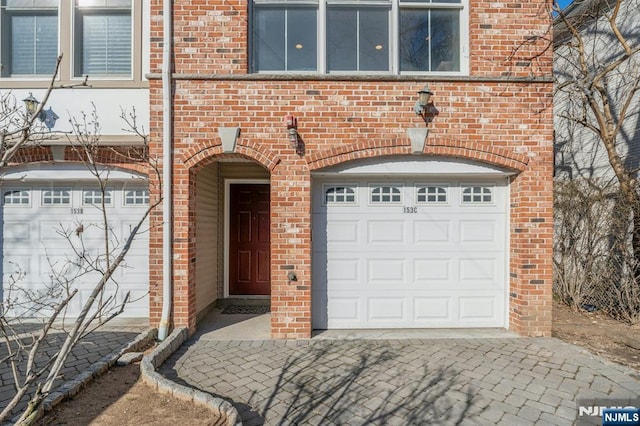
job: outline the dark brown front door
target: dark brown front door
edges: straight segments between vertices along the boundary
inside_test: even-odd
[[[230,240],[229,291],[230,295],[270,295],[270,186],[266,184],[231,184],[230,189]]]

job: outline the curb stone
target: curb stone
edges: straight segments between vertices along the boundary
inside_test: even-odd
[[[235,407],[227,401],[221,398],[215,397],[205,392],[176,383],[164,377],[156,371],[164,362],[167,358],[175,352],[189,337],[188,328],[184,327],[176,329],[149,354],[144,356],[141,363],[141,376],[144,382],[163,393],[168,394],[180,399],[193,402],[206,407],[214,412],[219,413],[223,420],[226,420],[226,424],[232,426],[241,426],[242,422],[239,414]]]
[[[157,338],[157,329],[149,329],[142,332],[131,342],[127,346],[120,350],[115,351],[103,357],[88,368],[83,372],[75,376],[73,379],[66,381],[52,391],[44,400],[41,413],[37,418],[40,418],[66,399],[78,394],[83,387],[104,373],[110,368],[115,365],[118,359],[125,353],[139,351]],[[11,420],[13,424],[17,423],[21,415],[18,415]]]

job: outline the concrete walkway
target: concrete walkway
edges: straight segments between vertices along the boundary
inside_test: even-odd
[[[166,361],[159,372],[174,381],[226,398],[236,406],[246,424],[365,425],[448,424],[525,425],[529,424],[570,425],[577,419],[578,400],[592,398],[605,405],[614,398],[640,398],[640,377],[636,371],[617,366],[576,347],[551,338],[478,337],[474,338],[423,338],[395,339],[391,334],[382,339],[315,339],[300,341],[247,340],[229,340],[214,327],[193,337]],[[259,319],[245,318],[253,331]]]

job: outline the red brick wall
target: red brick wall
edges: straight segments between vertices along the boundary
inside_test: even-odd
[[[428,77],[373,77],[351,81],[327,76],[277,80],[267,77],[247,76],[247,1],[177,1],[174,12],[175,50],[174,151],[174,324],[195,327],[195,224],[195,175],[199,167],[218,158],[238,156],[222,153],[217,128],[230,126],[242,128],[236,152],[259,163],[271,171],[272,211],[272,336],[280,338],[308,338],[311,328],[311,220],[310,169],[363,157],[410,153],[406,129],[426,125],[412,110],[417,91],[428,81],[438,113],[431,124],[425,154],[462,157],[507,167],[519,172],[511,184],[510,263],[510,328],[526,335],[550,335],[551,325],[552,189],[552,113],[551,54],[544,36],[550,24],[545,1],[504,3],[473,1],[470,11],[471,77],[457,79]],[[161,301],[161,231],[159,226],[151,235],[152,322],[158,320]],[[162,142],[161,85],[155,76],[151,82],[151,152],[160,155]],[[152,70],[160,70],[161,44],[160,1],[152,0]],[[298,118],[298,131],[305,144],[305,155],[297,155],[289,144],[283,118],[290,113]],[[287,281],[285,265],[294,265],[299,280],[293,284]],[[291,226],[300,229],[294,236],[284,231]],[[161,210],[153,216],[154,223],[161,224]]]

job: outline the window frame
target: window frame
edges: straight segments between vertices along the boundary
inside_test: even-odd
[[[148,207],[150,203],[150,192],[148,188],[138,187],[132,187],[128,188],[122,188],[122,207],[132,208],[141,207]],[[142,195],[143,199],[146,199],[146,202],[142,203],[127,203],[127,193],[131,191],[136,192],[141,191],[146,192],[146,195]],[[134,200],[137,199],[138,195],[134,193],[133,198]]]
[[[148,88],[149,84],[145,76],[143,59],[148,53],[144,46],[143,38],[148,31],[149,21],[148,23],[149,4],[144,0],[131,0],[131,21],[132,25],[131,50],[131,74],[127,76],[89,75],[89,82],[93,88]],[[77,84],[84,80],[84,76],[75,77],[75,17],[76,9],[74,0],[58,0],[58,51],[63,53],[58,76],[56,80],[58,84],[68,85]],[[0,88],[24,89],[48,87],[52,74],[37,76],[30,76],[0,77]],[[4,53],[0,52],[0,57]]]
[[[0,64],[3,68],[8,66],[8,75],[2,76],[2,70],[0,70],[0,79],[24,79],[28,80],[46,77],[50,79],[53,68],[49,74],[19,74],[13,75],[10,73],[12,65],[12,61],[10,49],[12,43],[11,30],[12,26],[8,22],[12,16],[38,16],[42,17],[47,16],[53,16],[57,17],[57,43],[56,50],[59,51],[60,20],[59,13],[60,15],[59,7],[39,7],[35,6],[31,7],[13,7],[8,9],[4,4],[6,0],[0,0]],[[53,62],[55,63],[55,57]]]
[[[460,206],[496,206],[496,187],[494,184],[480,183],[460,183]],[[474,194],[472,190],[475,188],[489,189],[489,194],[485,194],[484,191],[480,194]],[[480,195],[483,199],[486,195],[490,195],[490,200],[486,201],[482,200],[478,201],[473,200],[474,195]],[[464,198],[466,194],[463,192],[467,189],[471,189],[471,201],[465,201]]]
[[[451,202],[451,190],[449,184],[429,183],[416,183],[414,186],[415,201],[414,201],[416,205],[427,206],[449,206]],[[445,201],[437,201],[438,196],[443,195],[438,193],[434,194],[428,194],[428,188],[444,189]],[[425,190],[425,201],[419,201],[419,195],[420,197],[419,191],[423,189]],[[436,195],[436,201],[429,201],[428,199],[429,195]]]
[[[405,183],[370,183],[368,186],[368,206],[383,206],[396,205],[394,206],[404,205],[405,201]],[[374,190],[379,188],[381,189],[386,188],[390,188],[391,191],[387,194],[383,192],[379,194],[374,194],[374,192]],[[381,197],[380,201],[373,201],[374,195],[377,195]],[[389,201],[384,201],[382,198],[385,195],[389,195],[390,198]],[[400,196],[398,201],[394,201],[393,198],[396,195]],[[399,190],[396,194],[393,190]]]
[[[82,59],[83,49],[83,34],[84,25],[81,21],[84,16],[111,16],[116,15],[121,16],[125,16],[129,15],[131,19],[130,37],[131,43],[130,68],[130,72],[128,76],[123,74],[97,74],[93,75],[89,74],[91,80],[129,80],[133,77],[134,69],[134,39],[135,35],[134,4],[135,0],[130,0],[131,4],[128,15],[126,12],[128,8],[122,7],[96,6],[88,6],[83,8],[76,5],[76,0],[73,0],[72,35],[71,33],[72,52],[73,58],[72,62],[71,77],[74,79],[83,79],[85,74],[76,70],[82,71],[83,65]]]
[[[71,187],[43,187],[40,191],[40,206],[43,207],[56,207],[54,208],[63,207],[65,208],[73,205],[73,191]],[[54,200],[56,199],[56,192],[68,192],[68,203],[54,203],[56,202],[49,203],[45,203],[45,194],[48,190],[52,192],[51,199]],[[64,200],[65,195],[60,195],[59,198]]]
[[[102,208],[102,202],[94,203],[95,202],[87,203],[86,200],[86,192],[91,191],[95,195],[96,192],[101,195],[107,195],[104,198],[109,200],[104,202],[104,207],[113,207],[114,203],[114,189],[110,187],[106,187],[103,194],[99,187],[86,187],[82,188],[81,195],[81,205],[84,207],[93,207]]]
[[[354,183],[330,183],[322,185],[322,206],[355,206],[359,205],[358,195],[359,191],[359,185]],[[351,194],[345,194],[345,201],[327,201],[327,192],[331,189],[336,189],[338,188],[345,188],[345,190],[353,190],[354,201],[346,201],[346,196]]]
[[[458,3],[441,3],[434,0],[426,0],[422,1],[414,0],[250,0],[249,5],[248,43],[249,63],[249,73],[258,74],[300,74],[331,75],[386,75],[429,76],[468,76],[470,67],[469,27],[470,23],[469,10],[469,0],[462,0]],[[304,5],[309,6],[317,5],[317,71],[258,70],[254,57],[253,22],[255,11],[255,5],[280,7]],[[379,7],[389,6],[389,29],[388,27],[390,65],[388,71],[329,71],[327,53],[327,7],[330,4],[348,7],[362,7],[366,6]],[[460,71],[400,71],[399,32],[400,8],[423,9],[455,9],[460,10],[459,35],[459,49]]]
[[[31,207],[32,203],[32,189],[29,187],[17,187],[15,188],[7,188],[2,191],[2,206],[9,208]],[[27,195],[27,203],[6,203],[6,197],[8,193],[17,193],[18,192],[22,194],[24,191]],[[21,196],[16,199],[25,199]],[[15,199],[12,196],[11,199]]]

